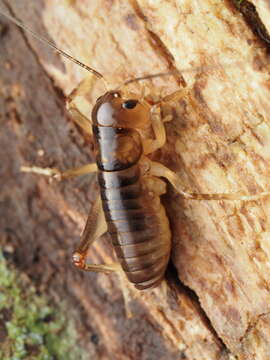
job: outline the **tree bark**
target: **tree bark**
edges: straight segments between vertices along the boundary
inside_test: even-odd
[[[136,292],[130,288],[134,297],[132,303],[133,319],[126,319],[119,281],[115,275],[83,274],[72,267],[70,258],[97,190],[96,178],[89,176],[58,183],[30,174],[20,173],[20,165],[34,165],[65,169],[93,162],[92,141],[76,127],[65,111],[64,97],[87,75],[84,70],[51,52],[48,48],[1,17],[0,59],[1,83],[0,97],[1,143],[1,242],[12,244],[16,250],[16,264],[22,271],[26,271],[38,285],[58,302],[65,297],[76,310],[81,341],[94,359],[182,359],[197,360],[268,359],[270,323],[269,268],[270,247],[269,216],[270,197],[254,201],[194,201],[181,198],[168,184],[168,193],[163,200],[170,220],[173,237],[172,262],[168,269],[166,294],[160,287],[152,291]],[[189,89],[189,95],[179,101],[169,103],[162,109],[164,115],[173,114],[173,120],[166,124],[167,145],[153,157],[179,174],[186,188],[199,193],[237,193],[256,194],[269,190],[270,134],[269,128],[270,96],[268,41],[270,6],[262,0],[256,2],[175,0],[163,1],[140,0],[58,1],[47,0],[30,2],[0,0],[1,8],[7,9],[35,31],[103,74],[112,86],[120,85],[125,79],[172,70],[172,75],[147,82],[147,90],[157,95],[166,95],[184,86]],[[110,262],[111,245],[105,236],[90,249],[91,261]],[[96,95],[89,89],[89,110]],[[143,84],[136,83],[135,91],[142,92]]]

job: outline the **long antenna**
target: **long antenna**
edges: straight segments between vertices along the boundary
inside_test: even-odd
[[[104,78],[102,74],[76,59],[67,53],[58,48],[51,42],[45,38],[35,33],[34,31],[11,15],[10,15],[4,11],[0,8],[0,14],[2,15],[14,23],[19,27],[28,32],[32,34],[32,36],[50,47],[55,51],[66,58],[80,66],[90,72],[97,77],[104,80]]]

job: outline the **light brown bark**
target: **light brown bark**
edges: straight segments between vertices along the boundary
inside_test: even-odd
[[[92,274],[79,274],[71,267],[70,256],[97,188],[93,176],[51,185],[46,179],[19,173],[19,165],[56,166],[63,169],[84,164],[89,160],[89,139],[80,133],[64,112],[64,100],[58,89],[67,95],[86,74],[78,67],[53,54],[29,35],[8,24],[8,31],[1,38],[1,95],[2,147],[5,151],[2,192],[1,222],[17,248],[20,267],[31,274],[35,273],[44,288],[59,297],[68,296],[75,306],[84,308],[80,321],[82,330],[99,334],[101,340],[97,348],[85,342],[96,359],[180,359],[213,360],[252,359],[265,360],[269,358],[269,316],[270,312],[269,279],[270,234],[269,229],[269,197],[256,201],[194,201],[182,199],[168,184],[168,193],[164,200],[171,223],[173,238],[172,261],[177,270],[177,276],[169,269],[167,295],[159,288],[153,291],[134,293],[133,311],[136,318],[126,321],[118,277]],[[164,108],[163,112],[173,114],[173,121],[166,125],[168,137],[166,146],[156,154],[155,158],[178,173],[186,187],[195,192],[207,193],[242,192],[251,194],[269,190],[270,135],[269,126],[270,103],[269,61],[266,42],[259,39],[256,25],[251,31],[240,12],[228,1],[186,1],[114,0],[57,2],[50,0],[27,2],[1,0],[0,5],[8,5],[15,15],[39,33],[54,41],[58,46],[99,71],[114,85],[132,77],[173,70],[174,76],[162,78],[147,86],[157,94],[168,94],[185,84],[190,90],[189,96]],[[92,248],[92,261],[110,261],[110,246],[101,241]],[[256,2],[259,18],[269,31],[270,6],[263,0]],[[143,91],[139,83],[136,90]]]

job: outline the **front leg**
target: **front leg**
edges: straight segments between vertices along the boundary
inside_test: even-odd
[[[166,141],[166,133],[164,124],[162,120],[160,110],[160,106],[156,105],[154,105],[151,109],[151,123],[155,138],[154,140],[152,139],[145,139],[143,143],[144,150],[144,154],[149,154],[159,149],[159,148],[163,147]]]
[[[161,115],[161,107],[162,103],[179,100],[184,97],[188,94],[189,90],[185,88],[177,91],[171,94],[166,96],[159,101],[155,102],[151,109],[151,123],[154,134],[155,139],[148,139],[144,140],[143,144],[144,148],[144,154],[146,155],[154,152],[165,145],[166,141],[166,133],[164,123],[165,122],[172,120],[172,117],[166,117],[163,119]]]
[[[83,113],[92,113],[89,110],[89,105],[85,97],[93,88],[94,84],[97,79],[91,75],[81,81],[77,87],[70,93],[66,100],[66,107],[71,117],[78,126],[84,130],[88,135],[92,135],[92,129],[91,118],[86,117]]]

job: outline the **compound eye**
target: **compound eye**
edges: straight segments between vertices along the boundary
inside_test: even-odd
[[[138,102],[138,100],[130,99],[132,100],[128,100],[126,101],[122,104],[122,108],[127,109],[131,109],[135,108]]]

